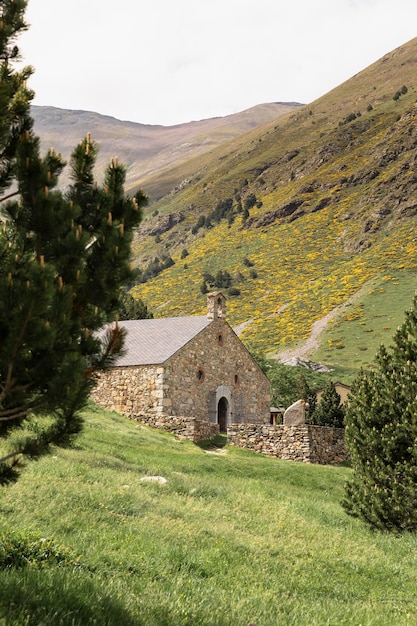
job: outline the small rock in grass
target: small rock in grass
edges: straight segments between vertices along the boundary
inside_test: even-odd
[[[141,482],[157,482],[161,484],[166,484],[168,480],[161,476],[146,476],[141,478]]]

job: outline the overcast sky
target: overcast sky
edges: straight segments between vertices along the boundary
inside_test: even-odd
[[[18,40],[26,64],[34,65],[36,72],[29,85],[36,91],[35,104],[92,111],[135,122],[168,125],[235,113],[264,102],[312,102],[395,48],[417,36],[417,0],[86,0],[29,0],[26,16],[30,29]]]

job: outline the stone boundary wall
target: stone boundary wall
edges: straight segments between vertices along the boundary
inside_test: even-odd
[[[228,444],[248,449],[271,456],[275,456],[282,459],[320,464],[332,464],[339,463],[348,459],[348,455],[344,443],[344,430],[339,428],[315,426],[306,424],[297,426],[280,425],[270,426],[251,424],[232,424],[228,430]]]
[[[161,416],[155,417],[154,416],[135,416],[133,419],[143,424],[151,427],[165,430],[176,434],[177,436],[189,439],[195,443],[205,440],[213,440],[219,432],[219,425],[216,423],[212,423],[186,416]]]
[[[310,463],[326,464],[339,463],[349,459],[349,455],[345,446],[344,429],[340,428],[312,425],[308,425],[310,440]]]

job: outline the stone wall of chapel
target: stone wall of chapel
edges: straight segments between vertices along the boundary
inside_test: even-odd
[[[230,422],[241,423],[269,423],[270,415],[270,383],[231,328],[223,319],[219,318],[214,321],[165,363],[165,374],[163,392],[163,411],[171,415],[191,416],[201,420],[214,421],[216,416],[215,394],[220,385],[230,390]]]
[[[151,366],[117,367],[111,369],[99,375],[97,384],[91,395],[92,400],[105,408],[120,412],[129,417],[134,418],[145,415],[155,418],[161,414],[163,403],[163,390],[164,370],[162,366]]]

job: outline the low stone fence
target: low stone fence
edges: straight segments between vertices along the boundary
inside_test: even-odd
[[[343,428],[328,427],[312,425],[308,425],[310,441],[310,463],[326,464],[339,463],[349,459],[349,455],[346,448]]]
[[[249,449],[271,456],[275,456],[282,459],[320,464],[334,464],[349,459],[344,442],[344,430],[339,428],[315,426],[306,424],[297,426],[277,425],[232,424],[228,430],[228,443],[237,447]]]
[[[212,423],[196,419],[196,418],[181,416],[161,416],[157,417],[143,416],[135,416],[135,420],[143,424],[175,433],[177,436],[189,439],[195,443],[205,440],[213,440],[219,432],[219,425],[216,423]]]
[[[339,428],[318,426],[305,424],[296,426],[284,425],[242,424],[233,424],[228,427],[227,437],[228,444],[288,460],[320,464],[335,464],[347,460],[348,456],[344,441],[344,430]],[[143,424],[168,431],[197,443],[204,440],[213,440],[219,432],[219,425],[190,417],[180,416],[150,416],[140,415],[132,418]]]

